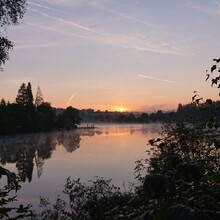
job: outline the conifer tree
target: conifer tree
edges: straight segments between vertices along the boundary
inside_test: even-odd
[[[1,107],[2,106],[6,106],[6,102],[4,98],[2,98],[0,102]]]
[[[29,81],[28,84],[26,88],[26,92],[25,97],[26,95],[25,99],[26,97],[25,103],[26,101],[26,105],[31,106],[33,105],[33,100],[34,102],[32,91],[31,83]]]
[[[16,103],[21,105],[25,105],[26,95],[26,87],[25,83],[22,83],[22,84],[19,89],[18,92],[16,99]]]
[[[23,82],[18,91],[18,93],[16,99],[16,103],[24,106],[33,106],[33,99],[34,101],[33,97],[31,84],[29,81],[27,87]]]
[[[39,86],[38,85],[37,90],[35,101],[35,105],[38,106],[39,106],[44,102],[42,92]]]

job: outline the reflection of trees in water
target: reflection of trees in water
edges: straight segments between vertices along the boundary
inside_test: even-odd
[[[51,157],[52,153],[56,146],[56,142],[53,135],[45,134],[33,134],[31,135],[25,135],[5,137],[0,140],[0,162],[3,166],[7,163],[16,163],[16,167],[21,180],[25,182],[27,180],[30,182],[32,179],[33,170],[35,164],[37,170],[38,178],[42,173],[45,158],[46,159]]]
[[[0,164],[5,165],[8,163],[15,163],[17,169],[22,181],[31,181],[33,173],[34,166],[39,179],[42,174],[43,170],[45,161],[46,160],[52,157],[52,153],[56,150],[56,145],[61,145],[65,147],[66,151],[71,153],[80,147],[81,136],[91,137],[95,135],[100,135],[113,132],[119,133],[127,131],[128,133],[133,134],[138,131],[142,130],[143,134],[149,133],[159,133],[161,130],[160,125],[156,126],[154,125],[144,128],[130,127],[128,131],[128,127],[116,128],[108,130],[91,129],[78,129],[70,131],[63,131],[55,132],[24,135],[11,136],[0,138]]]
[[[161,130],[162,124],[158,123],[153,123],[151,124],[118,124],[111,126],[108,125],[101,127],[102,131],[98,130],[97,129],[96,134],[103,134],[110,135],[114,134],[133,135],[138,133],[147,134],[157,134],[157,135],[161,133],[162,129]]]
[[[16,162],[16,166],[18,171],[19,177],[20,175],[21,180],[25,182],[27,178],[30,183],[32,179],[33,168],[34,168],[33,158],[35,153],[35,149],[26,145],[25,145],[19,149],[18,161]]]
[[[70,153],[74,151],[78,148],[80,147],[80,143],[81,139],[79,134],[76,134],[72,131],[64,131],[66,132],[62,132],[58,135],[57,140],[59,145],[63,145],[67,151],[67,152],[71,152]]]
[[[6,163],[15,163],[21,180],[25,182],[26,180],[31,181],[33,172],[34,166],[36,166],[36,171],[39,179],[42,174],[45,160],[51,158],[52,154],[56,149],[56,145],[62,145],[66,148],[67,152],[72,152],[80,147],[81,136],[94,136],[96,132],[94,129],[78,129],[71,131],[56,132],[50,133],[45,133],[26,135],[22,135],[5,137],[0,139],[0,162],[2,165],[6,165]]]
[[[145,134],[149,133],[160,134],[162,130],[161,127],[162,129],[163,124],[158,124],[160,123],[156,124],[149,124],[149,126],[145,127],[147,128],[142,129],[142,133]]]

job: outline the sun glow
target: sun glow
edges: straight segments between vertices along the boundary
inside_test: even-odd
[[[128,108],[120,106],[118,107],[114,107],[113,109],[118,112],[122,112],[120,113],[128,111]]]

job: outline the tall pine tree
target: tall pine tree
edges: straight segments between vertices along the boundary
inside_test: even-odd
[[[16,99],[16,103],[24,106],[33,106],[33,100],[34,102],[32,91],[31,83],[29,81],[27,87],[23,82],[18,91],[18,93]]]
[[[35,106],[39,106],[44,102],[42,92],[39,86],[38,85],[37,90],[35,101]]]
[[[26,87],[25,83],[22,83],[22,84],[19,89],[18,92],[16,99],[16,103],[20,105],[25,105],[26,97]]]
[[[26,97],[24,98],[26,98],[25,102],[27,106],[33,106],[33,100],[34,102],[32,91],[31,83],[29,81],[28,84],[26,88]]]

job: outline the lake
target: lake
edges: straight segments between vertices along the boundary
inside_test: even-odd
[[[0,161],[2,165],[11,171],[19,174],[23,182],[21,184],[22,188],[18,194],[19,202],[26,204],[31,203],[36,207],[39,202],[40,195],[53,201],[60,195],[61,195],[67,178],[87,180],[92,179],[96,176],[99,176],[112,178],[113,183],[118,186],[122,186],[124,182],[134,181],[134,173],[135,161],[147,157],[145,151],[149,149],[147,142],[150,139],[158,137],[161,130],[161,124],[147,124],[143,125],[137,124],[125,124],[115,125],[111,124],[103,125],[99,124],[93,129],[79,129],[68,131],[11,136],[0,139]]]

